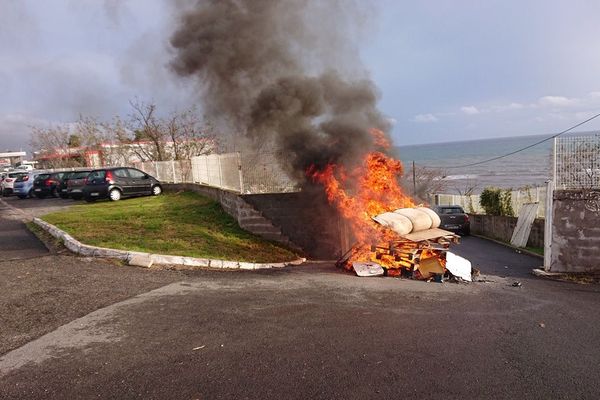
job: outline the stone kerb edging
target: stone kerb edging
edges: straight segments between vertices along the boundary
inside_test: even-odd
[[[289,265],[299,265],[306,261],[305,257],[290,261],[278,263],[256,263],[209,259],[146,253],[142,252],[130,251],[105,248],[88,245],[81,243],[65,232],[55,226],[44,221],[38,218],[33,218],[34,223],[54,237],[62,241],[67,249],[75,253],[85,256],[91,257],[112,258],[124,261],[129,262],[135,257],[148,257],[154,264],[175,265],[181,265],[195,267],[204,267],[224,269],[233,269],[254,270],[261,269],[282,268]]]

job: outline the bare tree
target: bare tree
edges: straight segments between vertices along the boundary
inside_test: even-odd
[[[98,157],[97,162],[107,165],[127,165],[137,161],[149,161],[188,160],[194,156],[207,154],[218,148],[214,129],[200,118],[193,108],[178,112],[173,112],[167,117],[160,117],[157,113],[157,106],[153,103],[147,103],[137,100],[130,101],[131,112],[125,120],[117,116],[111,122],[100,122],[96,118],[80,116],[77,122],[49,127],[32,127],[31,145],[41,159],[50,167],[85,166],[87,161],[86,157]]]
[[[466,198],[466,204],[468,209],[467,211],[471,213],[475,213],[476,211],[472,196],[473,196],[480,187],[478,180],[470,178],[465,180],[454,186],[454,190],[462,197]]]
[[[216,138],[212,129],[206,127],[193,108],[188,109],[181,112],[174,112],[166,118],[162,118],[157,115],[157,108],[155,104],[136,101],[130,101],[132,109],[128,123],[128,127],[133,136],[130,140],[133,150],[142,161],[157,161],[189,159],[194,156],[206,154],[214,150],[216,145]]]
[[[417,165],[414,171],[414,181],[413,178],[413,172],[412,168],[406,172],[402,180],[402,185],[409,194],[412,194],[413,198],[418,201],[429,202],[432,195],[443,192],[447,189],[447,182],[443,180],[445,175],[443,171],[444,170],[424,167],[421,167]]]
[[[38,159],[42,160],[42,165],[52,168],[74,167],[84,165],[83,154],[78,149],[78,147],[72,147],[73,142],[80,139],[74,139],[78,136],[72,134],[70,126],[66,124],[46,127],[32,127],[30,140],[30,144],[36,153]]]

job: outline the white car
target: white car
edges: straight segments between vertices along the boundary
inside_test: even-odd
[[[5,177],[0,184],[0,189],[2,196],[10,196],[13,192],[14,187],[14,183],[17,178],[22,175],[26,175],[27,173],[22,171],[20,172],[11,172],[7,173]]]

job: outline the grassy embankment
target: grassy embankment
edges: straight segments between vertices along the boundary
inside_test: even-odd
[[[153,253],[254,262],[273,262],[290,260],[296,258],[294,253],[273,243],[264,240],[240,228],[236,221],[222,210],[219,203],[197,194],[188,192],[164,194],[160,196],[126,199],[116,202],[104,202],[74,206],[65,211],[57,212],[45,215],[43,219],[65,231],[83,243],[96,246]]]

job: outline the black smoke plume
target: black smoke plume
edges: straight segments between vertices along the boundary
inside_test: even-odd
[[[204,111],[210,119],[224,123],[257,149],[268,147],[284,155],[279,162],[298,177],[310,166],[321,168],[329,162],[350,166],[361,161],[363,153],[376,148],[369,130],[373,127],[386,131],[390,128],[387,121],[377,109],[378,92],[374,85],[361,70],[359,58],[352,45],[354,22],[361,23],[359,12],[352,12],[353,1],[265,0],[205,0],[196,2],[183,13],[171,41],[174,51],[173,68],[179,75],[193,77],[199,85]]]

